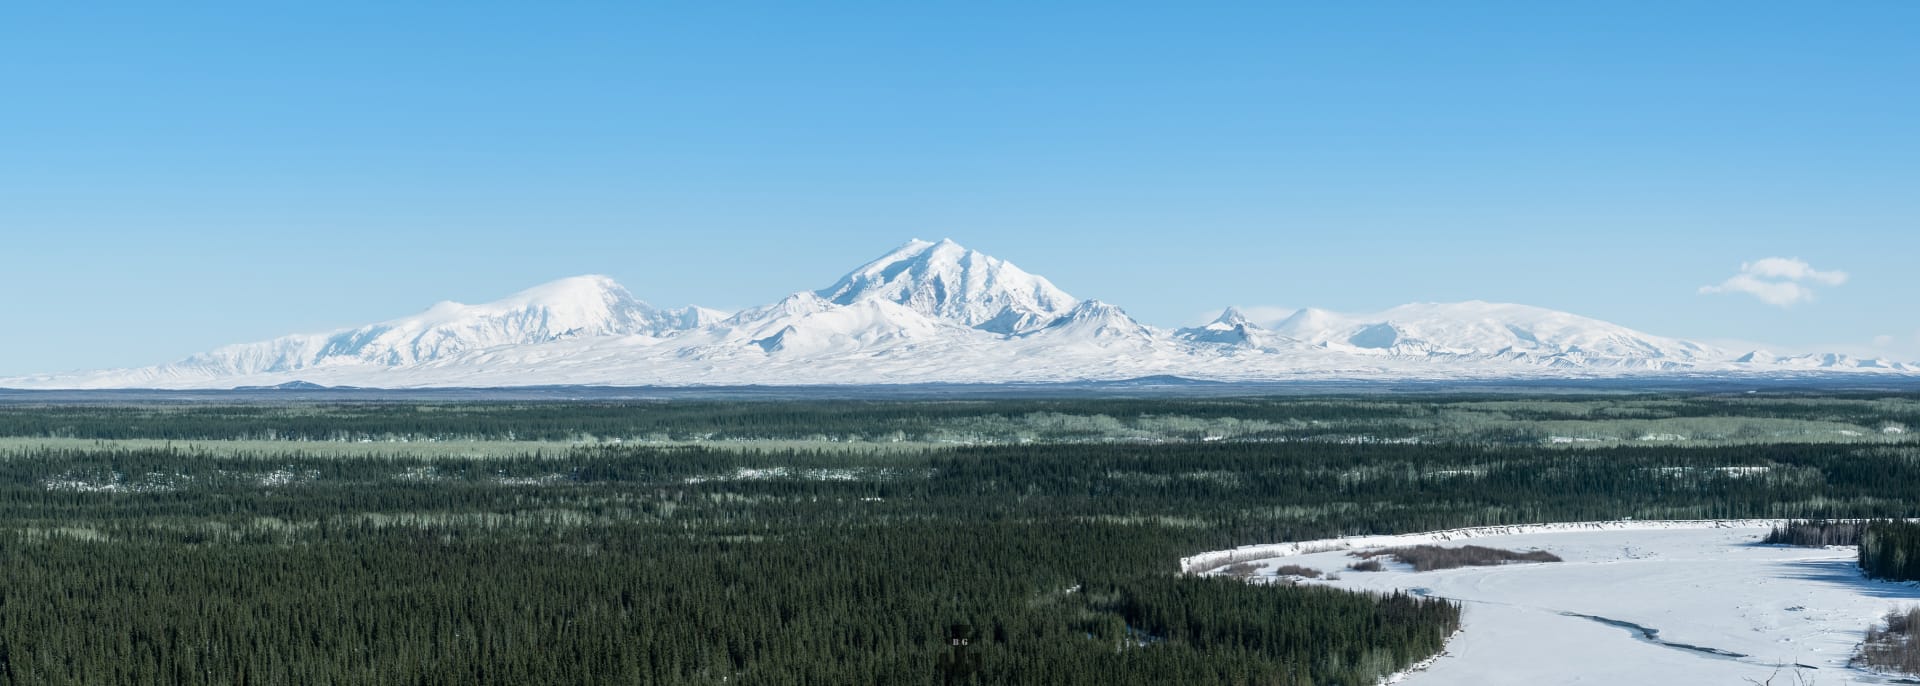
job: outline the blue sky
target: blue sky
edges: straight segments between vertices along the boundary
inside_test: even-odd
[[[913,237],[952,237],[1159,325],[1183,325],[1225,305],[1375,310],[1409,301],[1506,300],[1577,312],[1664,335],[1920,356],[1920,2],[1838,3],[1245,3],[765,3],[250,3],[12,3],[0,9],[0,316],[0,374],[157,363],[226,343],[357,324],[408,314],[443,299],[479,302],[564,275],[604,272],[653,303],[742,308],[817,286]],[[1798,258],[1808,271],[1759,268],[1765,258]],[[1724,286],[1740,274],[1775,287]]]

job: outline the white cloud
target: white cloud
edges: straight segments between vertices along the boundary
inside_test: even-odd
[[[1847,282],[1848,274],[1839,270],[1827,271],[1818,270],[1799,258],[1768,257],[1742,264],[1739,272],[1717,285],[1702,286],[1698,292],[1704,294],[1741,293],[1751,295],[1766,304],[1783,307],[1814,300],[1815,293],[1808,283],[1830,286],[1837,286]]]
[[[1735,275],[1718,285],[1700,287],[1699,292],[1705,294],[1734,293],[1744,293],[1752,295],[1766,304],[1784,307],[1813,299],[1813,290],[1791,281],[1768,281],[1743,273]]]
[[[1742,265],[1742,272],[1758,277],[1780,279],[1792,281],[1809,281],[1836,286],[1845,283],[1849,275],[1842,271],[1818,271],[1806,262],[1797,258],[1787,258],[1769,257]]]
[[[1909,335],[1887,334],[1873,336],[1871,344],[1860,351],[1859,356],[1866,357],[1880,357],[1889,358],[1896,361],[1920,363],[1920,330]]]

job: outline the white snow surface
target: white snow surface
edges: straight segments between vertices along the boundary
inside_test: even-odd
[[[1532,684],[1689,684],[1794,683],[1795,673],[1822,686],[1896,683],[1888,678],[1847,667],[1866,629],[1892,609],[1920,603],[1920,585],[1865,580],[1857,570],[1852,547],[1802,548],[1756,544],[1777,520],[1594,522],[1472,529],[1255,546],[1204,554],[1182,561],[1188,571],[1203,573],[1229,563],[1250,561],[1261,566],[1253,581],[1273,581],[1271,569],[1288,564],[1316,568],[1339,579],[1300,581],[1360,591],[1405,591],[1455,600],[1463,605],[1463,627],[1438,658],[1398,679],[1409,686]],[[1418,573],[1396,562],[1380,573],[1348,571],[1352,550],[1427,543],[1454,546],[1470,544],[1517,550],[1542,549],[1562,557],[1563,562],[1474,567]],[[1629,624],[1658,631],[1651,640]]]
[[[953,242],[914,240],[817,291],[802,291],[772,304],[732,314],[695,306],[673,309],[654,308],[605,276],[580,276],[547,283],[483,305],[443,302],[419,314],[355,328],[232,345],[159,366],[0,378],[3,388],[224,388],[295,383],[386,388],[563,385],[636,386],[1060,382],[1110,380],[1167,375],[1206,380],[1591,378],[1636,375],[1789,375],[1838,372],[1917,375],[1920,365],[1837,355],[1776,356],[1758,351],[1738,356],[1706,345],[1656,336],[1588,318],[1534,307],[1482,302],[1407,305],[1369,316],[1305,309],[1268,330],[1231,308],[1207,326],[1168,331],[1141,324],[1112,303],[1075,299],[1043,278]]]

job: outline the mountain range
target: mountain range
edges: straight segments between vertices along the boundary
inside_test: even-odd
[[[954,242],[914,240],[846,274],[827,288],[797,292],[769,305],[731,313],[695,306],[658,309],[603,275],[565,278],[478,306],[443,301],[416,315],[354,328],[232,345],[157,366],[0,379],[5,388],[222,388],[292,384],[387,388],[570,385],[639,386],[1065,382],[1169,376],[1222,381],[1283,381],[1291,379],[1468,379],[1837,373],[1920,374],[1920,365],[1835,354],[1774,355],[1763,351],[1729,351],[1544,308],[1486,302],[1418,303],[1360,316],[1307,308],[1265,328],[1231,307],[1208,325],[1170,330],[1144,325],[1113,304],[1075,298],[1042,277]]]

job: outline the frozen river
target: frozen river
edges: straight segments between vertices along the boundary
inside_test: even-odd
[[[1409,686],[1580,684],[1744,684],[1749,682],[1840,684],[1920,683],[1877,676],[1847,666],[1867,627],[1893,607],[1920,604],[1920,586],[1866,581],[1855,568],[1853,548],[1799,548],[1758,545],[1768,522],[1574,524],[1560,530],[1509,529],[1520,533],[1456,532],[1233,550],[1233,560],[1251,560],[1262,567],[1255,578],[1270,580],[1273,567],[1288,564],[1317,568],[1339,580],[1309,581],[1352,590],[1401,590],[1455,600],[1464,606],[1463,626],[1443,655],[1401,681]],[[1510,549],[1543,549],[1561,556],[1562,562],[1467,568],[1419,573],[1394,562],[1383,572],[1347,571],[1349,549],[1309,552],[1315,548],[1356,544],[1353,548],[1427,542],[1451,546],[1471,544]],[[1191,569],[1220,562],[1227,552],[1188,561]]]

